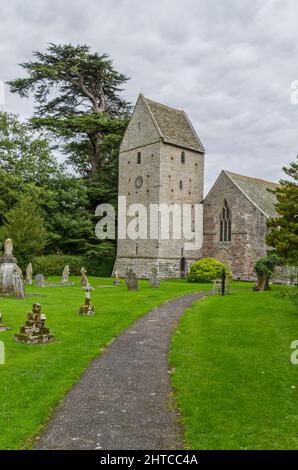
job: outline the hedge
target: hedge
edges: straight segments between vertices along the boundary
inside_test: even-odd
[[[81,268],[85,267],[88,275],[104,277],[108,277],[111,275],[114,263],[114,258],[85,258],[84,256],[74,255],[45,255],[43,256],[39,256],[34,258],[32,263],[34,275],[35,274],[39,273],[44,275],[45,277],[62,275],[62,271],[67,264],[70,268],[70,275],[80,275]]]

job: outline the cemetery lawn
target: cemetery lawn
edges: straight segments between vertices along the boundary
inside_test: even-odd
[[[63,398],[66,392],[78,381],[84,370],[111,340],[132,324],[138,318],[166,300],[189,293],[208,289],[210,286],[188,283],[184,280],[170,281],[163,281],[160,288],[150,288],[148,281],[140,281],[141,290],[134,292],[128,292],[122,280],[122,286],[112,287],[112,279],[89,278],[95,289],[92,295],[92,302],[95,306],[96,315],[92,317],[82,317],[77,314],[78,309],[85,300],[78,277],[69,279],[77,285],[69,287],[52,287],[38,288],[28,285],[26,289],[28,297],[24,300],[0,298],[0,308],[6,325],[12,330],[0,333],[0,339],[5,345],[5,364],[0,366],[0,449],[21,449],[33,447],[34,440],[49,417],[53,409]],[[14,341],[13,336],[25,322],[26,316],[34,302],[40,303],[47,318],[46,324],[56,339],[52,344],[34,345],[19,344]],[[61,278],[49,278],[47,282],[58,282]],[[110,287],[95,288],[99,285],[106,285]]]
[[[298,310],[289,300],[279,298],[274,290],[270,292],[255,292],[242,290],[223,297],[214,296],[195,303],[184,315],[172,340],[170,359],[173,369],[171,377],[185,429],[185,442],[187,448],[196,449],[298,449],[298,367],[290,363],[291,341],[298,339]]]

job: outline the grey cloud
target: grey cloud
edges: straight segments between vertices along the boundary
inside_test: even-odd
[[[298,118],[298,107],[290,104],[290,83],[298,77],[296,61],[298,45],[297,17],[298,5],[295,0],[183,0],[152,0],[146,3],[135,0],[63,0],[33,0],[29,3],[18,0],[12,0],[2,8],[0,23],[0,38],[1,80],[9,80],[23,73],[17,64],[30,59],[32,50],[45,49],[47,42],[88,43],[94,50],[110,53],[116,67],[131,78],[124,93],[127,99],[134,102],[140,90],[150,98],[184,109],[191,119],[207,150],[206,159],[206,190],[212,184],[222,168],[250,175],[276,180],[282,175],[280,168],[296,156],[298,144],[297,124]],[[32,102],[20,99],[15,96],[8,96],[6,109],[26,117],[32,112]]]

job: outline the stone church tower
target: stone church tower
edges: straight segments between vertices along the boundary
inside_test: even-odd
[[[204,148],[186,115],[184,112],[152,101],[140,94],[120,147],[119,166],[119,196],[126,196],[126,202],[127,206],[140,203],[146,207],[149,215],[149,204],[166,204],[170,207],[174,204],[189,204],[191,209],[203,200],[204,169]],[[201,249],[185,251],[185,238],[173,239],[173,227],[170,223],[170,235],[168,240],[162,239],[159,229],[155,238],[142,239],[120,238],[118,233],[117,256],[114,268],[123,277],[127,268],[133,268],[139,277],[149,277],[153,267],[157,267],[160,277],[179,277],[187,272],[187,266],[202,256]],[[133,218],[126,216],[126,225],[133,219],[137,219],[135,214]],[[147,217],[148,227],[148,237],[150,222]]]

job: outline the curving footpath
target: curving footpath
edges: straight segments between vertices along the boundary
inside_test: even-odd
[[[179,449],[183,448],[183,437],[182,430],[178,423],[178,414],[175,410],[171,398],[171,390],[167,357],[170,339],[179,318],[185,310],[195,301],[204,297],[206,293],[195,293],[166,302],[139,319],[111,343],[101,356],[94,360],[85,372],[80,380],[66,396],[62,404],[58,407],[43,433],[37,440],[36,449],[93,449],[116,450]]]

